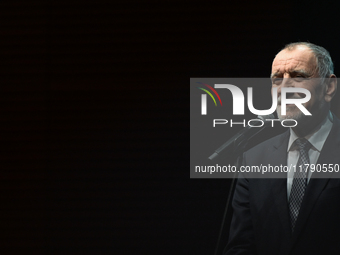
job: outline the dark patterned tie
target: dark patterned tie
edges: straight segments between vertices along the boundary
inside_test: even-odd
[[[303,198],[307,184],[307,167],[303,164],[310,164],[308,153],[309,150],[312,146],[310,142],[304,138],[298,138],[295,142],[296,145],[298,145],[300,155],[297,163],[290,195],[289,198],[289,204],[291,223],[292,232],[294,231],[296,220],[297,220],[300,208]],[[300,169],[300,164],[302,166]]]

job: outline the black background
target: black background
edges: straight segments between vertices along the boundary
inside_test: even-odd
[[[0,125],[1,149],[1,229],[0,248],[2,254],[213,254],[217,239],[230,181],[218,179],[189,179],[189,77],[269,77],[273,57],[286,43],[306,40],[323,46],[331,52],[336,69],[340,59],[338,41],[337,6],[326,1],[313,2],[307,1],[264,1],[248,3],[243,1],[133,1],[4,1],[0,3],[0,27],[1,121]]]

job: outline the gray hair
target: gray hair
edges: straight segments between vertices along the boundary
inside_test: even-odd
[[[292,43],[285,45],[285,47],[281,50],[292,50],[301,45],[304,46],[308,47],[314,54],[316,58],[319,75],[321,78],[325,78],[330,77],[330,75],[334,73],[334,66],[330,55],[328,51],[324,48],[315,44],[307,42],[294,42],[296,43]]]

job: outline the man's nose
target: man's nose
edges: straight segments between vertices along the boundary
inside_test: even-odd
[[[278,85],[278,96],[282,95],[281,94],[281,89],[284,87],[294,87],[293,79],[291,78],[289,74],[285,73],[284,75],[281,83],[279,87]]]

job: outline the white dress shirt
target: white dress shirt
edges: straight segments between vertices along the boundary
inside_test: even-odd
[[[310,161],[310,164],[316,164],[321,152],[323,146],[331,130],[333,123],[333,117],[330,111],[328,115],[325,119],[315,131],[305,137],[312,145],[312,146],[308,153]],[[298,146],[293,142],[299,138],[291,128],[290,130],[290,137],[287,150],[288,154],[287,161],[287,165],[289,169],[291,165],[296,165],[298,161],[299,155],[299,150]],[[287,177],[287,195],[289,199],[290,194],[294,176],[294,170],[292,166],[290,173],[288,170]],[[308,176],[307,183],[309,182],[312,172],[308,170]],[[300,169],[296,168],[296,172]]]

